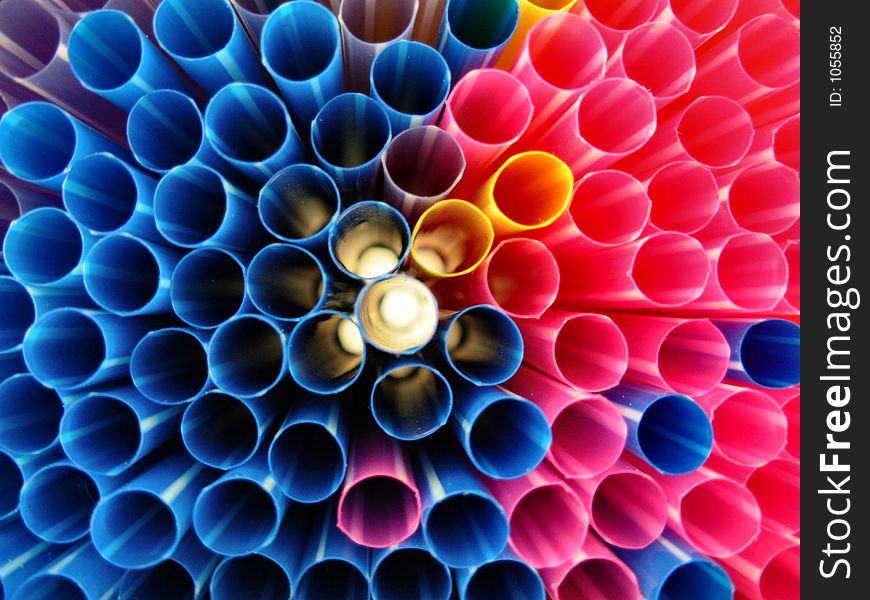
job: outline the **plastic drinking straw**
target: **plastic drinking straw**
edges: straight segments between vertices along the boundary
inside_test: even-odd
[[[172,274],[170,286],[170,298],[174,312],[182,321],[194,327],[208,329],[217,327],[225,321],[239,314],[252,311],[253,307],[245,292],[245,265],[240,258],[229,252],[215,248],[201,248],[191,252],[181,259]]]
[[[549,15],[558,12],[568,12],[575,4],[575,0],[518,0],[519,8],[519,16],[518,23],[509,40],[503,48],[495,67],[501,69],[509,69],[515,62],[516,57],[520,53],[529,31],[534,25]]]
[[[786,453],[794,459],[800,460],[800,390],[782,405],[782,409],[787,421],[787,442],[785,448]]]
[[[713,442],[713,430],[706,412],[689,397],[681,394],[668,393],[652,388],[625,383],[604,393],[607,398],[616,403],[628,426],[626,449],[644,460],[658,471],[668,475],[678,475],[692,472],[702,465],[710,454]]]
[[[40,317],[28,331],[23,342],[23,355],[28,368],[35,378],[45,385],[60,388],[69,388],[105,382],[124,377],[128,371],[130,353],[135,345],[152,325],[148,320],[127,318],[103,312],[70,308],[62,308],[51,311]]]
[[[313,250],[320,248],[325,245],[329,231],[337,220],[341,210],[341,203],[338,188],[330,176],[318,167],[306,164],[290,165],[277,172],[261,189],[258,200],[258,212],[263,226],[276,238]]]
[[[348,461],[347,474],[339,496],[337,525],[340,530],[356,543],[375,548],[388,548],[409,538],[419,526],[421,515],[420,497],[410,464],[404,450],[398,441],[389,437],[381,431],[367,424],[365,431],[355,430]]]
[[[554,155],[542,152],[525,152],[509,157],[479,190],[473,201],[481,208],[491,221],[496,235],[507,235],[545,227],[555,221],[568,207],[574,182],[571,172],[567,165]]]
[[[535,568],[559,565],[579,551],[587,534],[589,523],[589,516],[582,502],[566,483],[562,481],[562,475],[553,467],[545,463],[523,477],[511,480],[490,480],[486,484],[507,513],[511,527],[510,546],[517,555]]]
[[[720,96],[703,96],[693,101],[688,107],[676,113],[669,107],[662,114],[655,133],[641,149],[618,163],[615,167],[628,171],[643,181],[656,171],[673,162],[690,159],[712,168],[721,168],[733,166],[739,163],[749,150],[754,136],[753,124],[749,114],[733,100]]]
[[[464,197],[475,192],[488,174],[487,169],[502,154],[521,137],[528,127],[533,113],[533,108],[529,94],[522,82],[511,74],[495,69],[472,70],[456,82],[446,102],[439,126],[453,136],[461,148],[466,159],[466,172],[454,195]],[[460,187],[465,192],[459,193]]]
[[[133,105],[128,116],[126,133],[128,142],[135,158],[142,166],[158,173],[165,173],[177,166],[189,163],[201,166],[211,166],[233,181],[246,184],[246,179],[231,165],[218,155],[204,135],[203,117],[193,98],[173,90],[159,90],[146,94]]]
[[[372,386],[370,403],[373,416],[379,427],[391,437],[401,440],[416,440],[429,436],[447,423],[453,406],[453,392],[448,380],[435,368],[415,358],[408,357],[393,360],[386,364],[382,373]]]
[[[270,16],[280,8],[282,4],[282,0],[230,0],[233,7],[254,45],[262,50],[262,32]]]
[[[742,170],[732,177],[720,178],[720,187],[726,195],[726,200],[729,213],[737,225],[754,232],[775,235],[786,231],[798,220],[800,213],[800,180],[798,172],[777,162],[770,161],[757,163]]]
[[[516,0],[498,0],[489,2],[482,0],[448,0],[440,24],[435,46],[444,57],[454,80],[458,80],[471,70],[493,66],[498,59],[502,50],[516,31],[520,14],[520,2]]]
[[[584,0],[584,2],[575,4],[570,10],[591,23],[597,28],[610,54],[614,53],[629,32],[649,22],[658,11],[660,4],[659,0],[632,0],[616,5],[606,0]]]
[[[54,558],[63,552],[64,547],[50,544],[36,537],[24,524],[20,519],[16,518],[0,524],[0,594],[5,598],[12,598],[19,586],[31,576]],[[5,454],[0,453],[0,465],[5,462]],[[18,487],[14,488],[16,506]],[[3,483],[8,483],[4,478]],[[5,493],[7,488],[2,488]]]
[[[20,517],[25,524],[34,534],[50,543],[63,544],[75,542],[88,534],[90,518],[94,508],[102,494],[111,492],[119,482],[103,477],[95,476],[67,461],[59,461],[44,467],[29,476],[20,488]]]
[[[618,384],[625,373],[628,365],[629,355],[626,337],[615,322],[605,315],[590,313],[570,313],[550,312],[538,319],[518,321],[525,345],[524,361],[544,373],[553,374],[562,381],[583,392],[595,392],[610,388]]]
[[[194,532],[190,532],[182,540],[172,557],[147,570],[131,570],[126,573],[118,588],[118,600],[131,600],[144,597],[160,597],[169,600],[198,600],[206,596],[208,582],[220,558],[206,549]]]
[[[570,600],[574,598],[587,598],[591,600],[634,600],[640,596],[636,575],[612,553],[604,543],[591,533],[586,539],[580,551],[569,560],[556,567],[541,570],[540,574],[554,600]]]
[[[325,103],[340,93],[343,87],[343,75],[341,45],[338,24],[335,17],[326,8],[313,2],[297,3],[280,5],[268,19],[262,33],[261,46],[263,64],[276,83],[289,107],[290,114],[304,136],[308,135],[312,120]]]
[[[91,522],[91,538],[99,553],[112,564],[126,568],[142,568],[154,566],[172,555],[191,523],[194,502],[200,490],[214,479],[217,472],[192,459],[184,450],[174,450],[130,481],[101,499],[94,511]]]
[[[18,178],[47,189],[59,192],[65,176],[75,161],[94,152],[109,151],[119,156],[126,156],[123,151],[100,134],[55,105],[44,102],[27,102],[5,113],[0,121],[0,157],[11,174]]]
[[[711,170],[695,161],[685,160],[676,160],[655,171],[644,183],[651,205],[649,224],[658,229],[666,231],[674,231],[689,234],[697,232],[708,224],[713,219],[719,206],[718,186]]]
[[[255,597],[264,600],[283,600],[290,597],[292,592],[290,576],[284,566],[274,559],[261,553],[256,552],[247,555],[226,557],[218,565],[209,581],[210,597],[216,600],[230,600],[241,597]]]
[[[360,292],[355,305],[354,314],[364,341],[378,349],[391,354],[404,355],[416,353],[429,343],[435,334],[438,327],[438,305],[429,288],[418,280],[406,275],[390,275],[370,281]]]
[[[377,55],[392,43],[399,40],[410,39],[418,9],[418,0],[342,0],[338,15],[344,51],[345,78],[347,90],[369,94],[369,73],[371,65]]]
[[[544,600],[546,596],[544,585],[538,572],[529,565],[517,557],[509,550],[505,550],[501,555],[471,569],[454,569],[454,577],[460,600]]]
[[[494,385],[502,383],[512,377],[520,366],[523,355],[523,342],[519,329],[511,318],[497,308],[487,305],[474,305],[456,313],[440,324],[436,337],[436,348],[428,352],[434,364],[446,363],[448,371],[475,385]]]
[[[216,385],[231,394],[246,397],[260,396],[272,389],[285,374],[285,336],[280,328],[273,320],[254,314],[236,316],[225,322],[217,328],[208,345],[208,362],[209,374]],[[257,351],[252,354],[249,349],[256,347]]]
[[[460,454],[455,442],[445,435],[437,435],[430,438],[419,447],[416,453],[415,472],[423,504],[422,529],[427,545],[438,560],[451,567],[464,568],[474,568],[497,557],[507,546],[510,527],[504,510],[479,480],[474,470]]]
[[[127,111],[146,93],[160,89],[172,89],[189,93],[189,88],[169,61],[153,44],[130,16],[117,10],[99,10],[87,14],[76,24],[69,36],[68,47],[70,67],[82,86]]]
[[[430,600],[449,600],[453,587],[451,573],[449,567],[437,559],[430,550],[421,531],[419,530],[412,537],[393,547],[372,551],[370,575],[372,596],[375,600],[413,600],[419,598],[426,598]]]
[[[44,207],[61,206],[60,198],[53,193],[23,184],[20,180],[15,180],[12,176],[8,176],[8,180],[4,181],[5,172],[0,167],[0,241],[4,238],[11,223],[28,212],[37,208]],[[7,272],[3,258],[2,243],[0,243],[0,271]]]
[[[116,140],[121,139],[116,136],[123,127],[124,114],[120,109],[83,87],[76,78],[71,68],[67,53],[71,29],[78,17],[68,13],[64,14],[48,4],[29,0],[4,0],[0,9],[0,30],[5,38],[0,47],[0,73],[13,81],[16,88],[24,88],[24,100],[32,100],[34,96],[58,106],[54,110],[63,111],[71,114]]]
[[[350,424],[348,416],[344,412],[340,398],[326,399],[317,396],[300,394],[295,398],[283,423],[271,442],[269,449],[269,464],[272,475],[281,491],[294,502],[317,503],[329,498],[339,489],[346,473]]]
[[[131,380],[141,394],[150,400],[159,404],[170,405],[181,404],[197,398],[210,387],[207,359],[207,350],[208,334],[200,331],[175,327],[151,331],[140,340],[133,350],[130,361],[130,370]]]
[[[798,81],[800,76],[800,30],[786,20],[774,15],[767,14],[759,16],[745,23],[737,32],[718,41],[707,44],[697,52],[698,70],[690,94],[700,96],[712,93],[723,94],[743,105],[757,101],[770,93],[787,87]]]
[[[524,365],[514,377],[505,383],[504,387],[532,401],[542,409],[547,418],[552,434],[552,441],[547,459],[566,476],[591,477],[608,469],[619,457],[625,445],[627,428],[622,416],[613,403],[600,395],[580,393],[548,375]]]
[[[418,10],[412,34],[412,39],[419,41],[428,45],[434,46],[437,40],[444,14],[446,0],[418,0]],[[335,5],[339,4],[339,0],[322,0],[325,5],[331,3]],[[337,12],[337,7],[333,7],[333,12]]]
[[[382,107],[390,119],[392,133],[397,134],[409,128],[436,123],[450,89],[451,76],[444,58],[432,48],[418,42],[403,40],[391,44],[373,60],[371,67],[370,80],[371,95]]]
[[[172,168],[158,183],[154,196],[154,213],[157,229],[168,242],[183,247],[217,246],[231,250],[245,251],[259,246],[269,238],[259,222],[255,200],[230,183],[215,170],[209,167],[189,164]]]
[[[558,265],[547,247],[539,241],[525,237],[502,240],[478,268],[470,274],[461,277],[436,281],[434,288],[437,297],[441,298],[443,306],[460,307],[470,304],[485,303],[493,305],[512,317],[529,319],[540,317],[555,301],[559,286],[559,272]]]
[[[131,166],[109,153],[96,153],[78,160],[73,164],[62,186],[63,204],[70,215],[82,228],[99,233],[109,233],[124,232],[147,240],[160,241],[153,218],[153,197],[156,181],[142,171]]]
[[[249,296],[257,309],[268,317],[283,321],[296,321],[321,308],[330,295],[330,277],[321,261],[313,254],[303,248],[288,244],[271,244],[258,252],[251,261],[246,275],[246,285]]]
[[[448,199],[439,201],[433,204],[421,214],[414,228],[410,251],[410,261],[412,272],[425,280],[456,277],[470,273],[479,267],[489,253],[494,239],[492,224],[483,212],[473,205],[463,200]]]
[[[746,105],[746,109],[756,127],[764,127],[776,123],[800,113],[800,80],[790,86],[774,91],[763,97]]]
[[[543,460],[551,446],[552,436],[545,414],[537,405],[521,397],[493,388],[482,388],[467,384],[454,387],[455,397],[452,423],[454,431],[474,466],[484,474],[495,479],[513,479],[523,476],[538,466]]]
[[[790,535],[800,531],[800,462],[792,459],[780,458],[755,469],[746,481],[746,488],[756,497],[762,513],[762,525],[769,530]]]
[[[748,547],[736,555],[721,560],[739,592],[750,597],[769,598],[800,598],[800,539],[790,536],[781,536],[763,529],[758,538]]]
[[[289,336],[287,350],[287,361],[290,374],[295,381],[306,390],[318,394],[334,394],[346,389],[358,380],[365,366],[367,350],[359,327],[348,314],[330,310],[323,310],[306,316],[296,325]]]
[[[684,234],[673,232],[658,232],[629,243],[610,247],[594,248],[557,249],[555,253],[561,272],[561,285],[555,306],[564,310],[576,310],[583,306],[615,308],[672,307],[684,305],[701,296],[707,282],[709,269],[708,257],[700,242]],[[661,270],[661,264],[669,264],[669,270]]]
[[[693,397],[708,392],[722,381],[729,366],[730,348],[727,341],[718,329],[706,319],[682,319],[652,316],[614,315],[613,319],[624,335],[628,348],[628,377],[649,386],[672,391]]]
[[[779,455],[785,446],[788,422],[782,408],[771,396],[758,390],[724,386],[706,395],[697,397],[697,402],[706,408],[711,416],[714,432],[714,447],[726,458],[735,463],[752,467],[762,466]]]
[[[691,597],[701,597],[711,600],[727,600],[733,597],[734,587],[727,573],[716,563],[711,561],[699,553],[672,531],[668,529],[663,534],[644,549],[634,550],[614,548],[615,553],[636,574],[642,596],[651,600],[664,600],[668,598]]]
[[[660,4],[661,12],[655,17],[656,21],[665,22],[682,32],[695,49],[717,32],[724,28],[732,20],[739,0],[669,0]]]
[[[589,514],[590,524],[601,539],[610,545],[630,549],[639,549],[647,546],[660,536],[668,521],[668,505],[665,495],[655,479],[621,459],[605,471],[590,477],[570,477],[566,481],[583,502]]]
[[[643,147],[652,137],[657,128],[657,119],[654,99],[648,90],[632,80],[624,78],[607,78],[591,84],[576,103],[564,112],[547,131],[543,132],[538,138],[529,140],[532,147],[539,150],[552,153],[567,164],[576,179],[591,171],[600,170]]]
[[[180,433],[185,446],[192,456],[208,466],[224,470],[232,469],[246,463],[265,442],[267,433],[271,431],[286,409],[286,403],[272,394],[259,398],[238,398],[217,390],[211,390],[192,401],[186,408],[181,424]]]
[[[0,353],[0,381],[17,373],[24,373],[27,369],[20,351],[9,351],[11,352]]]
[[[227,472],[214,482],[202,489],[197,498],[193,512],[193,528],[206,547],[217,553],[233,556],[247,554],[268,544],[276,537],[287,503],[270,472],[266,461],[267,455],[264,447],[263,451],[241,466]]]
[[[0,316],[0,354],[19,351],[26,332],[38,317],[54,308],[65,305],[86,305],[87,301],[78,290],[61,288],[28,286],[13,277],[6,275],[0,275],[0,304],[4,309]]]
[[[730,319],[712,321],[723,332],[731,348],[731,359],[726,379],[738,384],[748,384],[774,389],[790,387],[800,382],[799,364],[800,336],[800,326],[790,321],[779,319]]]
[[[776,127],[773,132],[772,147],[774,158],[781,163],[795,170],[800,173],[800,114],[797,114]]]
[[[83,264],[83,278],[86,291],[96,304],[105,310],[124,316],[170,312],[169,284],[171,274],[177,263],[179,254],[126,234],[112,234],[97,241],[85,257]]]
[[[64,598],[88,600],[99,600],[114,591],[125,572],[101,557],[91,542],[85,541],[61,554],[39,571],[21,583],[9,600],[27,600],[31,598]]]
[[[228,0],[208,0],[196,2],[189,0],[165,0],[160,3],[154,15],[153,26],[156,40],[172,59],[210,96],[231,82],[266,83],[267,77],[258,59],[256,51]]]
[[[369,97],[357,93],[339,94],[324,104],[311,124],[311,146],[321,167],[334,178],[346,204],[373,197],[379,187],[380,173],[380,158],[391,139],[391,129],[389,117],[381,106]]]
[[[56,391],[43,385],[23,369],[20,373],[11,376],[0,382],[0,448],[16,454],[32,454],[46,450],[57,441],[60,420],[64,412],[62,399]]]
[[[180,408],[162,406],[149,401],[136,390],[128,387],[104,392],[91,393],[77,399],[67,406],[60,424],[60,442],[65,452],[73,462],[90,473],[101,475],[115,475],[124,471],[143,457],[177,435],[181,412]]]
[[[530,131],[538,131],[546,127],[577,99],[588,86],[603,77],[607,55],[601,36],[592,24],[575,15],[562,12],[556,12],[545,17],[530,29],[519,55],[511,71],[528,89],[534,108]]]
[[[383,201],[400,210],[410,224],[415,224],[424,211],[446,198],[460,180],[465,170],[465,160],[460,147],[450,134],[434,126],[423,126],[409,129],[394,137],[381,157],[383,176]]]
[[[395,272],[402,264],[410,249],[411,235],[407,222],[395,208],[381,202],[365,201],[353,205],[344,210],[328,234],[329,253],[338,269],[347,276],[359,280],[373,279]]]
[[[607,77],[626,77],[635,81],[650,91],[658,109],[686,93],[694,80],[696,69],[694,51],[686,36],[677,28],[663,22],[654,22],[641,25],[627,33],[617,51],[608,60]]]

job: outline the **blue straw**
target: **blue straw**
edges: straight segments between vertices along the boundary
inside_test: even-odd
[[[302,162],[306,159],[306,150],[294,127],[286,108],[280,98],[266,88],[254,84],[233,83],[223,88],[212,97],[205,111],[205,137],[221,157],[254,181],[261,185],[282,168],[290,164]]]
[[[399,211],[387,204],[376,201],[364,201],[352,205],[342,212],[334,226],[329,231],[329,251],[334,263],[345,275],[358,280],[372,279],[397,271],[409,253],[411,244],[411,233],[407,222]],[[378,252],[385,249],[395,255],[395,261],[391,264],[381,261],[374,262],[379,267],[383,262],[383,268],[373,272],[367,265],[367,254],[373,251]]]
[[[1,381],[17,373],[23,373],[27,371],[21,351],[8,351],[10,352],[0,353],[0,381]]]
[[[83,263],[84,285],[89,295],[97,305],[105,310],[124,316],[170,312],[169,281],[179,257],[176,253],[126,234],[112,234],[97,241],[87,254]]]
[[[391,548],[374,550],[372,554],[371,567],[371,585],[373,600],[449,600],[453,588],[450,569],[436,558],[430,551],[420,530],[414,536]]]
[[[132,382],[143,395],[155,403],[171,405],[188,402],[198,397],[210,387],[207,359],[207,348],[208,334],[197,330],[178,328],[167,328],[149,332],[134,348],[130,361],[130,371]]]
[[[450,71],[443,57],[431,47],[417,42],[403,40],[391,44],[374,59],[371,68],[371,95],[382,107],[390,119],[392,134],[396,135],[411,127],[434,124],[437,120],[451,87]]]
[[[20,519],[14,519],[6,523],[0,522],[0,598],[9,599],[14,598],[19,587],[33,575],[49,563],[63,551],[64,547],[50,544],[36,537],[24,524]],[[0,453],[0,465],[4,457]],[[18,488],[16,488],[16,501]]]
[[[517,0],[448,0],[436,46],[449,66],[454,81],[458,81],[469,71],[493,65],[500,55],[502,50],[516,30],[519,20],[519,5]]]
[[[229,393],[243,397],[250,397],[263,395],[275,386],[284,375],[285,363],[285,337],[278,325],[268,318],[252,314],[234,317],[218,327],[211,339],[208,349],[208,364],[211,377],[215,384]],[[256,347],[255,353],[250,351]]]
[[[90,542],[84,542],[57,557],[40,571],[21,584],[10,600],[29,600],[43,598],[101,600],[114,592],[124,572],[101,557]]]
[[[284,422],[272,441],[269,450],[269,463],[272,474],[282,492],[293,501],[304,503],[315,503],[327,499],[339,489],[346,473],[350,422],[343,413],[340,398],[327,399],[322,397],[304,395],[296,398]]]
[[[266,75],[258,61],[256,52],[230,3],[226,0],[163,0],[154,14],[154,33],[158,43],[180,67],[186,71],[210,96],[222,87],[233,82],[266,83]]]
[[[282,321],[297,321],[322,307],[328,296],[331,278],[321,262],[315,255],[301,247],[288,244],[272,244],[264,248],[254,256],[248,268],[246,282],[249,295],[255,307],[266,316]]]
[[[348,388],[359,379],[366,362],[366,349],[362,342],[362,335],[350,316],[336,311],[325,310],[308,315],[297,324],[289,336],[287,349],[288,369],[294,380],[306,390],[318,394],[335,394]],[[355,342],[359,341],[359,347],[346,347],[341,344],[339,327],[348,327]]]
[[[757,321],[733,320],[714,320],[714,324],[723,332],[731,348],[731,359],[726,377],[740,384],[747,384],[776,389],[790,387],[800,383],[800,326],[790,321],[779,319],[766,319]]]
[[[62,187],[63,203],[72,218],[84,229],[101,234],[124,232],[153,241],[161,240],[156,230],[153,214],[153,196],[157,181],[142,171],[108,153],[98,153],[78,160],[72,167]]]
[[[0,277],[0,306],[4,307],[0,317],[0,353],[10,352],[19,349],[27,330],[35,321],[37,314],[37,305],[26,286],[14,278],[4,275]]]
[[[194,327],[206,329],[214,328],[240,313],[253,311],[253,305],[245,293],[245,265],[239,257],[227,251],[215,248],[204,248],[192,251],[180,260],[171,278],[170,295],[173,310],[182,321]]]
[[[391,130],[389,118],[381,106],[369,97],[356,93],[346,93],[337,96],[327,102],[316,115],[311,127],[311,144],[320,166],[335,179],[346,204],[362,199],[374,197],[379,186],[381,171],[380,157],[391,139]]]
[[[692,472],[705,462],[711,451],[713,440],[713,430],[707,413],[688,396],[630,384],[624,384],[603,393],[612,401],[618,404],[628,427],[626,449],[643,459],[662,473],[673,475]]]
[[[121,582],[118,591],[118,600],[135,600],[145,598],[160,598],[164,600],[199,600],[207,595],[208,582],[220,558],[202,545],[195,533],[191,531],[186,535],[170,558],[147,570],[128,570]]]
[[[341,92],[343,83],[342,52],[337,19],[327,8],[314,2],[299,1],[282,4],[269,17],[262,31],[261,40],[262,62],[275,81],[282,95],[287,102],[294,121],[306,135],[315,116],[325,103]]]
[[[447,423],[453,406],[453,391],[447,379],[435,368],[415,358],[409,357],[394,360],[387,365],[372,387],[370,404],[373,416],[378,425],[390,436],[403,440],[416,440],[429,436]]]
[[[62,399],[56,391],[43,385],[28,373],[19,373],[0,382],[0,448],[19,454],[30,454],[43,451],[51,446],[57,440],[61,418],[64,411]]]
[[[63,450],[56,444],[39,453],[33,454],[24,454],[10,453],[0,449],[0,527],[16,517],[19,511],[20,491],[25,481],[34,473],[46,466],[64,460]],[[0,564],[3,563],[2,544],[0,544]],[[4,534],[0,533],[0,538]]]
[[[0,120],[0,159],[12,175],[50,190],[59,191],[68,170],[80,158],[96,152],[107,151],[120,156],[126,156],[125,152],[97,132],[63,110],[47,102],[28,102],[8,111]]]
[[[338,189],[333,179],[318,167],[305,164],[298,164],[281,169],[264,185],[259,194],[258,207],[260,219],[266,229],[277,238],[314,250],[325,245],[329,231],[333,228],[341,210],[341,202]],[[303,2],[296,2],[285,6],[296,6]]]
[[[73,28],[68,43],[69,61],[73,72],[85,88],[98,94],[125,110],[129,110],[140,97],[149,92],[159,89],[172,89],[187,92],[189,87],[184,83],[174,67],[146,36],[129,15],[117,10],[98,10],[86,14]]]
[[[274,559],[261,553],[256,552],[250,554],[225,558],[217,567],[210,581],[210,593],[212,600],[236,600],[242,598],[255,598],[259,600],[286,600],[292,597],[291,579],[285,567]]]
[[[517,557],[510,550],[506,550],[501,556],[473,569],[455,569],[454,573],[460,600],[545,600],[546,596],[545,588],[541,577],[535,569]]]

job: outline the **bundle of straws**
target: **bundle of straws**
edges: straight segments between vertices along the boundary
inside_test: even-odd
[[[0,514],[0,599],[415,600],[716,600],[733,598],[788,600],[799,597],[799,1],[770,0],[0,0]]]

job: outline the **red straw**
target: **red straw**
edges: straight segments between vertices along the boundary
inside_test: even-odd
[[[719,179],[720,187],[726,196],[729,212],[737,225],[750,231],[774,235],[788,230],[796,221],[800,214],[800,180],[797,171],[777,162],[771,161],[757,163],[736,173],[724,176]]]
[[[629,353],[628,376],[647,385],[692,396],[706,393],[721,382],[727,370],[731,352],[729,344],[718,328],[705,319],[687,320],[648,316],[614,315],[614,320],[627,340]]]
[[[591,313],[564,313],[554,312],[535,320],[521,319],[518,324],[523,334],[525,351],[524,360],[541,371],[553,374],[579,391],[594,392],[611,388],[618,384],[627,368],[628,354],[625,337],[617,326],[609,317]]]
[[[659,21],[664,21],[679,29],[695,48],[726,26],[733,17],[738,5],[738,0],[670,0],[663,2],[663,10],[655,19]]]
[[[726,458],[738,464],[753,467],[761,466],[773,459],[781,452],[786,442],[787,428],[787,419],[778,403],[768,395],[758,390],[740,389],[723,397],[711,411],[711,419],[714,431],[714,443],[717,450]]]
[[[645,183],[651,203],[650,224],[660,230],[680,232],[690,234],[696,232],[708,224],[716,213],[719,206],[718,186],[711,170],[697,162],[688,160],[672,162],[656,171],[652,175]]]
[[[755,495],[763,513],[763,518],[762,522],[766,528],[784,534],[793,534],[800,530],[800,462],[790,459],[776,459],[753,471],[746,483],[748,489]]]
[[[579,393],[546,375],[528,366],[522,366],[515,376],[503,385],[508,389],[536,403],[544,412],[551,427],[553,439],[548,455],[549,460],[566,476],[588,477],[603,472],[616,462],[623,450],[627,433],[626,423],[618,409],[607,399],[596,394]]]
[[[541,574],[553,600],[636,600],[641,596],[635,574],[607,548],[605,544],[592,533],[586,539],[580,552],[571,559],[556,567],[541,570]]]
[[[800,173],[800,115],[798,114],[786,120],[773,131],[773,155],[776,160],[795,170]]]
[[[609,0],[587,0],[579,2],[572,8],[572,12],[591,22],[600,32],[609,52],[613,52],[623,40],[627,32],[651,20],[657,12],[659,0],[627,0],[616,2]]]
[[[793,458],[800,460],[800,390],[795,394],[782,405],[782,409],[787,419],[787,442],[785,450]]]
[[[798,600],[800,596],[800,539],[792,536],[782,536],[763,529],[758,538],[743,551],[722,561],[738,592],[752,598],[760,598],[774,600]]]

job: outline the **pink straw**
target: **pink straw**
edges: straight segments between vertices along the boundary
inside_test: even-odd
[[[365,431],[357,434],[348,463],[347,474],[340,496],[338,508],[338,527],[354,541],[365,546],[383,548],[395,545],[411,536],[418,527],[421,517],[421,501],[410,464],[398,442],[372,427],[368,427]]]
[[[693,48],[683,33],[677,28],[663,22],[654,22],[641,25],[628,33],[619,47],[610,57],[607,64],[607,77],[626,77],[635,81],[650,91],[655,100],[656,107],[660,108],[687,92],[695,76],[696,66]]]
[[[654,172],[645,183],[651,203],[650,224],[660,230],[681,232],[689,234],[697,232],[709,223],[716,213],[719,206],[719,198],[717,182],[710,169],[695,161],[686,160],[672,162]]]
[[[737,225],[750,231],[772,235],[781,233],[789,229],[800,216],[800,180],[797,171],[777,162],[770,161],[757,163],[743,169],[735,174],[720,177],[719,184],[725,195],[730,214]]]
[[[486,175],[486,169],[526,131],[532,116],[533,108],[529,94],[522,82],[509,73],[494,69],[480,69],[468,73],[456,84],[448,97],[439,126],[454,137],[461,147],[466,160],[466,173],[459,185],[467,193],[475,191]]]
[[[800,173],[800,113],[786,120],[775,129],[773,133],[773,155],[776,160],[793,169]]]
[[[521,320],[517,322],[523,335],[525,351],[524,360],[541,371],[555,374],[559,379],[580,391],[593,392],[605,390],[617,385],[626,371],[628,360],[628,351],[625,337],[616,324],[608,317],[600,314],[551,312],[535,320]]]
[[[665,9],[656,17],[656,20],[666,22],[679,29],[694,47],[698,47],[701,43],[726,26],[733,17],[738,4],[738,0],[670,0],[662,3]]]
[[[668,518],[668,505],[664,493],[653,478],[623,461],[619,461],[606,471],[592,477],[570,477],[568,482],[586,505],[592,526],[605,542],[621,548],[638,549],[645,547],[660,536],[666,526]]]
[[[635,574],[607,548],[605,544],[592,533],[586,537],[582,548],[575,556],[557,567],[542,569],[541,575],[553,600],[637,600],[640,596],[640,592]]]
[[[582,248],[556,252],[562,278],[559,295],[555,305],[565,310],[576,310],[582,306],[617,308],[668,307],[684,305],[701,295],[707,281],[709,266],[706,252],[698,241],[684,234],[671,232],[660,232],[624,245],[595,249]],[[669,269],[661,268],[664,263]]]
[[[584,505],[570,487],[563,482],[558,472],[545,463],[527,475],[513,480],[487,480],[488,487],[504,509],[509,519],[511,533],[508,541],[516,554],[536,568],[559,565],[579,551],[588,532],[589,518]]]
[[[781,122],[800,113],[800,80],[787,87],[776,90],[759,99],[748,104],[744,108],[751,116],[754,126],[758,128]]]
[[[706,393],[721,382],[727,370],[731,352],[729,344],[719,329],[706,319],[685,320],[665,317],[622,315],[614,315],[614,320],[627,340],[629,353],[628,376],[647,385],[691,396]]]
[[[545,17],[530,29],[520,53],[511,71],[528,89],[535,112],[528,131],[536,131],[551,124],[588,86],[603,77],[607,53],[600,35],[592,25],[576,15],[558,12]]]
[[[609,0],[584,0],[584,2],[579,2],[573,7],[572,11],[593,24],[601,34],[609,53],[613,52],[623,40],[627,32],[651,20],[657,11],[659,0],[627,0],[616,2]]]
[[[800,390],[782,405],[782,409],[787,421],[787,443],[785,449],[788,455],[800,461]]]
[[[654,100],[650,92],[630,79],[620,78],[611,78],[601,80],[589,86],[579,100],[569,109],[537,140],[529,140],[533,148],[553,153],[567,164],[577,179],[590,171],[602,169],[644,146],[656,130],[656,112]]]
[[[603,472],[616,462],[623,450],[627,434],[627,426],[621,414],[614,404],[602,396],[595,394],[579,393],[543,373],[528,366],[522,366],[515,376],[503,385],[508,389],[536,403],[544,412],[550,425],[553,440],[547,458],[566,476],[588,477]]]
[[[442,307],[456,309],[475,304],[493,304],[512,317],[527,318],[538,318],[554,303],[559,287],[560,279],[558,265],[547,247],[539,241],[527,238],[514,238],[501,241],[481,265],[469,274],[454,278],[447,278],[435,282],[433,289]]]
[[[784,600],[796,600],[800,598],[800,539],[792,536],[782,536],[763,529],[758,538],[742,552],[722,560],[738,592],[752,598]]]
[[[792,459],[776,459],[754,470],[747,480],[746,486],[754,494],[763,513],[762,523],[767,529],[785,534],[793,534],[800,530],[800,462]]]
[[[711,411],[711,420],[713,425],[715,448],[728,459],[738,464],[753,467],[761,466],[773,459],[781,452],[786,442],[787,428],[787,420],[783,411],[774,399],[761,391],[749,389],[739,389],[723,397]]]

